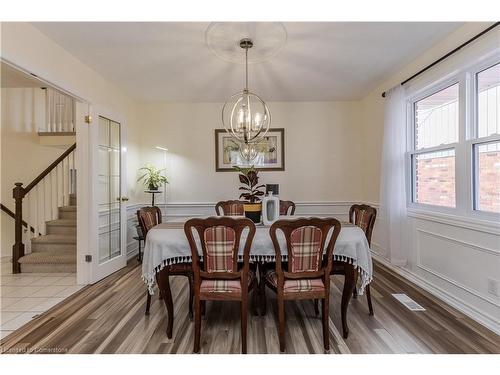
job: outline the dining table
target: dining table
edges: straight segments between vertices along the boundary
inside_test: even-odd
[[[150,229],[146,236],[142,266],[142,278],[146,285],[150,294],[154,294],[156,284],[168,311],[168,320],[167,337],[172,338],[173,316],[173,305],[168,274],[168,266],[181,263],[192,263],[191,250],[184,232],[184,223],[190,218],[178,218],[161,223]],[[346,339],[349,332],[347,321],[347,311],[350,300],[356,287],[358,295],[362,295],[366,286],[372,281],[373,269],[370,248],[364,232],[361,228],[349,223],[341,222],[341,230],[335,244],[333,252],[333,268],[340,267],[345,277],[341,302],[341,315],[343,335]],[[255,233],[250,252],[250,261],[259,264],[276,261],[276,253],[269,232],[270,227],[262,224],[257,224]],[[287,260],[285,237],[278,234],[278,241],[280,246],[282,262]],[[243,260],[243,248],[247,233],[243,232],[238,256]],[[296,219],[302,216],[280,216],[280,219]],[[196,238],[198,249],[201,249],[198,238]],[[202,258],[201,251],[199,255]]]

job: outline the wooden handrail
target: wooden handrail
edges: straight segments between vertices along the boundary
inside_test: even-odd
[[[15,210],[14,214],[15,226],[15,242],[13,246],[12,267],[12,272],[16,274],[21,272],[20,264],[18,260],[23,256],[25,247],[23,243],[22,234],[22,229],[24,221],[22,218],[23,204],[23,200],[28,193],[40,182],[67,157],[76,149],[76,143],[71,146],[30,183],[25,187],[23,187],[23,183],[17,182],[13,190],[13,196],[15,203]]]
[[[0,203],[0,210],[1,210],[7,214],[9,216],[14,219],[15,219],[15,215],[14,212],[4,205]],[[26,228],[28,228],[28,225],[26,221],[22,220],[22,225]],[[29,226],[30,231],[33,233],[35,233],[35,229],[31,226]],[[41,235],[41,233],[37,234],[40,235]]]
[[[24,195],[26,195],[33,188],[45,177],[55,168],[56,168],[58,164],[76,149],[76,143],[73,144],[73,145],[69,147],[66,151],[51,164],[38,176],[29,184],[24,188]]]

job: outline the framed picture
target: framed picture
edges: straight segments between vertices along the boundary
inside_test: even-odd
[[[249,161],[245,160],[241,155],[240,150],[240,144],[224,129],[215,129],[215,145],[216,171],[234,171],[233,166],[239,166],[241,167],[254,165],[260,171],[285,171],[284,128],[270,128],[265,137],[255,145],[257,149],[257,155],[253,160]]]

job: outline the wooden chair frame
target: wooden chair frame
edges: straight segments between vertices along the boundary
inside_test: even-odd
[[[160,277],[163,283],[169,283],[169,276],[184,276],[188,278],[189,286],[189,316],[191,320],[193,317],[193,276],[191,264],[187,263],[182,263],[178,264],[165,266],[157,277],[157,284],[160,285]],[[167,307],[168,314],[167,335],[171,339],[173,328],[173,300],[170,291],[170,287],[163,292],[160,289],[160,298],[165,298],[165,303]],[[155,206],[150,207],[142,207],[137,212],[137,216],[145,241],[146,239],[148,231],[141,215],[141,210],[147,212],[153,212],[157,218],[157,224],[162,223],[162,217],[161,210]],[[145,315],[149,315],[151,302],[151,294],[146,290],[147,297]]]
[[[232,204],[239,204],[243,205],[243,204],[247,203],[247,202],[236,200],[229,200],[225,201],[220,201],[216,204],[215,209],[217,216],[231,216],[227,214],[226,213],[226,207]]]
[[[285,352],[285,317],[284,300],[312,299],[322,299],[322,311],[323,335],[324,347],[327,352],[330,348],[329,341],[329,301],[330,281],[329,279],[332,266],[333,249],[341,228],[341,224],[337,219],[331,218],[301,218],[293,220],[278,220],[270,227],[270,235],[275,249],[276,259],[277,289],[270,282],[265,282],[269,288],[277,293],[279,325],[279,332],[280,350]],[[294,272],[290,272],[292,251],[291,235],[294,230],[306,226],[312,226],[320,229],[322,233],[320,248],[323,254],[321,262],[318,271]],[[284,284],[285,280],[301,279],[315,279],[322,278],[324,285],[324,290],[320,291],[296,292],[284,292]],[[277,230],[281,230],[285,236],[288,256],[288,264],[286,272],[282,268],[281,251],[277,236]],[[325,250],[325,243],[329,233],[334,228]]]
[[[356,216],[360,211],[366,211],[370,216],[369,223],[368,221],[365,233],[369,245],[371,248],[371,240],[373,229],[375,222],[377,214],[377,210],[375,208],[365,204],[355,204],[350,207],[349,214],[349,222],[354,224]],[[374,314],[371,297],[370,285],[368,284],[365,289],[369,311],[369,315],[373,316]],[[355,287],[353,294],[353,298],[357,298],[357,291]],[[357,285],[357,274],[356,272],[355,281]]]
[[[195,218],[189,220],[185,223],[184,230],[190,246],[192,255],[192,266],[194,277],[195,332],[194,348],[193,352],[198,353],[200,349],[201,325],[201,301],[213,300],[226,301],[240,301],[241,311],[241,329],[242,353],[247,353],[247,318],[248,290],[253,289],[254,293],[254,299],[257,298],[255,277],[248,286],[248,278],[250,263],[250,255],[251,245],[256,231],[255,224],[250,220],[246,218],[234,218],[226,216],[202,219]],[[203,258],[208,260],[206,245],[203,239],[205,230],[217,226],[222,226],[232,228],[235,232],[235,242],[233,248],[233,266],[234,272],[207,272],[206,268],[207,266],[206,262],[200,264],[198,247],[193,234],[193,229],[196,230],[200,240]],[[239,279],[241,284],[241,293],[219,293],[213,292],[203,294],[200,290],[202,280],[236,280]],[[241,234],[247,227],[249,231],[244,246],[242,268],[238,264],[238,253],[240,245]]]
[[[280,200],[280,215],[288,215],[288,211],[290,210],[290,215],[294,215],[296,207],[295,203],[292,201],[288,201]],[[291,207],[291,211],[290,209]]]

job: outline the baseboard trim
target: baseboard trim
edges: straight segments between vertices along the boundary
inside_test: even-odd
[[[380,263],[391,271],[411,282],[422,289],[431,294],[445,303],[453,307],[490,330],[500,335],[500,323],[490,316],[478,310],[466,302],[454,296],[448,292],[430,283],[420,276],[408,270],[408,269],[396,266],[387,259],[372,250],[372,255],[373,259]]]

